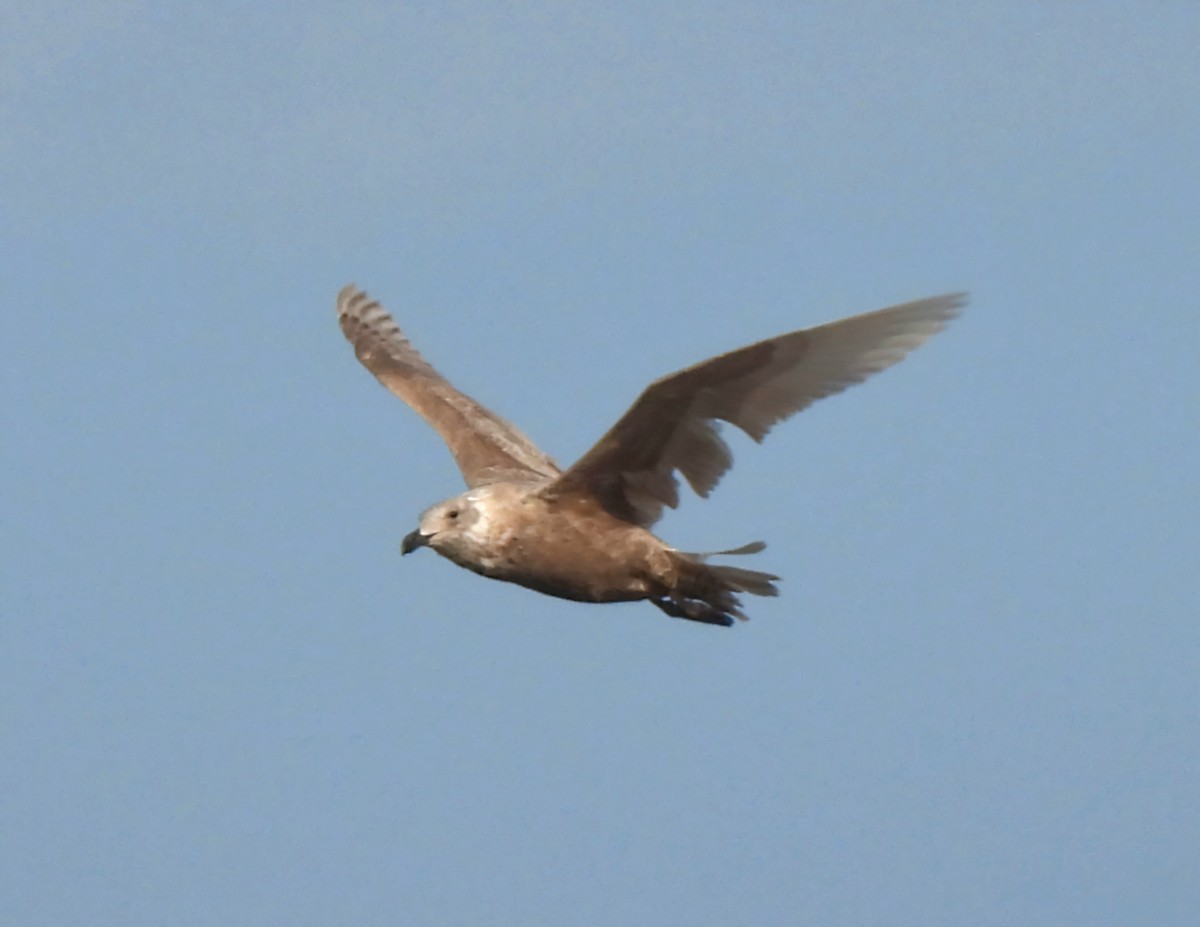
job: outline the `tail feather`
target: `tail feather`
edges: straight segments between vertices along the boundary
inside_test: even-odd
[[[723,583],[735,591],[762,596],[778,596],[779,590],[773,583],[781,578],[777,575],[730,566],[720,565],[708,567]]]
[[[700,562],[705,562],[713,557],[731,555],[748,555],[758,553],[766,548],[766,543],[760,540],[751,542],[737,548],[713,552],[697,553],[691,552],[684,555]]]

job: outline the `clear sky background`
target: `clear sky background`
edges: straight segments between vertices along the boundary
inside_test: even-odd
[[[6,925],[1023,925],[1193,925],[1200,905],[1200,446],[1200,195],[1200,8],[1193,3],[163,4],[40,1],[0,9],[0,346],[3,368],[0,920]],[[920,296],[967,288],[973,301],[961,319],[897,368],[780,426],[761,448],[733,434],[737,465],[708,502],[689,497],[658,529],[685,550],[769,541],[753,565],[783,574],[782,597],[748,601],[752,622],[727,630],[670,620],[646,604],[588,607],[478,578],[425,551],[401,561],[397,547],[423,508],[461,488],[439,439],[356,363],[334,322],[334,294],[351,280],[382,300],[433,364],[567,462],[584,452],[652,378],[745,342]]]

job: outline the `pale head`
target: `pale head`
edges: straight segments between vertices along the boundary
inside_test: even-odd
[[[407,554],[420,547],[429,546],[438,547],[452,537],[467,530],[478,521],[479,514],[467,492],[433,505],[420,514],[418,529],[405,536],[402,543],[401,554]]]
[[[494,516],[497,505],[503,505],[510,493],[504,491],[512,487],[508,484],[493,484],[479,487],[433,505],[421,514],[418,528],[403,539],[401,553],[406,554],[420,547],[429,546],[440,554],[458,563],[487,559],[491,548],[496,539],[492,537],[496,523]]]

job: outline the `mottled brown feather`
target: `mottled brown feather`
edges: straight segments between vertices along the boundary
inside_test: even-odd
[[[515,426],[453,387],[412,346],[389,313],[365,293],[350,285],[342,289],[337,298],[337,313],[340,326],[362,364],[436,430],[450,450],[469,488],[505,480],[525,482],[555,477],[561,472],[555,463]]]
[[[720,421],[731,423],[759,442],[773,426],[819,399],[841,391],[894,364],[942,328],[966,302],[964,294],[953,294],[911,302],[769,339],[711,359],[655,381],[595,446],[543,491],[548,497],[579,493],[594,495],[612,515],[647,528],[659,519],[664,506],[674,507],[679,503],[677,473],[701,496],[707,496],[733,462],[730,450],[719,434]]]

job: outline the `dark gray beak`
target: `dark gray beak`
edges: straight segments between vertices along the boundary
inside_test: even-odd
[[[421,547],[428,546],[432,535],[422,535],[419,530],[415,530],[404,537],[401,546],[401,554],[406,555]]]

